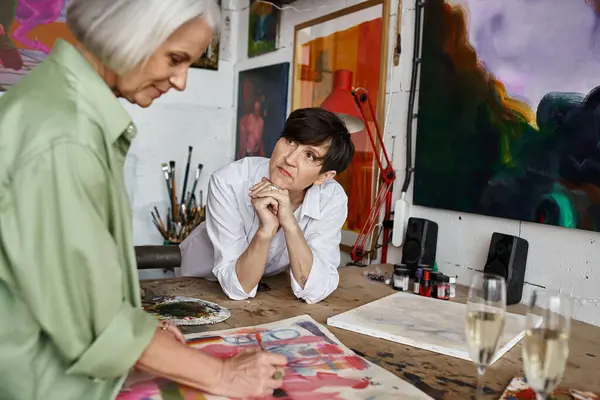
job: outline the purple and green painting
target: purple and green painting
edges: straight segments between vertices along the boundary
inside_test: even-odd
[[[75,44],[75,39],[65,23],[66,9],[71,0],[0,0],[0,91],[4,91],[16,83],[44,60],[48,56],[57,39],[62,39]]]
[[[600,0],[426,0],[425,8],[416,148],[414,203],[424,206],[600,232]]]

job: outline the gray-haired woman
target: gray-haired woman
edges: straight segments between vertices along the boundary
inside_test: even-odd
[[[176,327],[157,325],[157,321],[141,310],[128,201],[124,185],[123,170],[125,155],[137,130],[117,97],[146,108],[168,89],[184,90],[189,66],[206,49],[220,16],[214,0],[72,0],[67,15],[67,23],[80,43],[74,46],[59,40],[43,63],[0,97],[0,399],[114,399],[132,367],[212,393],[234,397],[263,395],[282,385],[279,373],[287,361],[283,356],[262,352],[248,353],[223,361],[187,347]]]

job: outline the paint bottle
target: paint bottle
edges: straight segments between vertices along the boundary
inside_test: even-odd
[[[420,266],[416,269],[415,276],[415,277],[422,278],[423,274],[423,270],[424,268]]]
[[[395,266],[393,276],[393,289],[403,291],[408,291],[409,287],[409,278],[410,272],[408,269],[397,266]]]
[[[445,275],[441,274],[439,274],[436,279],[437,279],[436,286],[437,298],[440,299],[445,300],[449,300],[450,285],[449,284],[449,277]]]
[[[413,293],[416,294],[420,294],[420,284],[422,277],[423,272],[422,268],[417,268],[413,285]]]
[[[437,288],[438,278],[441,274],[442,273],[435,271],[431,271],[430,274],[431,295],[431,297],[436,298],[437,298]]]
[[[450,277],[449,278],[449,298],[455,298],[456,296],[456,284],[457,276],[452,276]]]
[[[431,293],[430,274],[430,270],[426,269],[427,270],[423,270],[423,277],[420,284],[420,295],[423,296],[427,297],[431,297]]]

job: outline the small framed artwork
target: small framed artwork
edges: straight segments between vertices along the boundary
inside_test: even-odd
[[[219,62],[220,38],[218,34],[214,34],[211,42],[202,56],[198,60],[191,64],[191,68],[196,68],[212,70],[218,70]],[[222,0],[216,0],[220,9],[222,9]]]
[[[294,50],[292,110],[307,107],[319,107],[332,91],[334,80],[334,73],[339,70],[349,71],[351,78],[351,86],[365,88],[368,92],[370,101],[376,111],[375,119],[366,111],[367,120],[372,132],[375,132],[374,119],[383,130],[387,67],[387,51],[389,16],[389,0],[369,0],[364,2],[295,26]],[[374,152],[366,130],[351,135],[355,148],[355,156],[348,169],[337,175],[335,179],[343,186],[349,200],[348,209],[348,217],[344,227],[342,244],[348,246],[353,244],[368,218],[377,188],[378,170],[375,165]]]
[[[53,1],[43,1],[5,0],[0,2],[0,91],[5,91],[17,82],[39,64],[48,56],[56,41],[62,39],[71,43],[75,43],[75,39],[66,25],[65,11],[71,0]]]
[[[276,143],[282,134],[286,119],[290,62],[286,62],[239,72],[236,148],[235,160],[250,156],[270,157]]]
[[[277,49],[280,18],[280,10],[272,4],[255,0],[251,0],[250,3],[248,40],[248,57],[252,57],[274,51]]]

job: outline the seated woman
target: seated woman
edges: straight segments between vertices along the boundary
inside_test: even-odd
[[[181,275],[218,279],[223,290],[231,299],[242,300],[255,296],[259,282],[264,275],[274,275],[290,269],[291,286],[295,295],[309,303],[319,302],[335,290],[339,282],[338,268],[340,261],[341,230],[347,216],[347,197],[341,185],[331,178],[347,168],[354,156],[354,147],[345,124],[334,114],[319,108],[306,108],[292,112],[270,158],[248,157],[222,167],[213,174],[209,183],[206,220],[181,244],[182,258]]]

